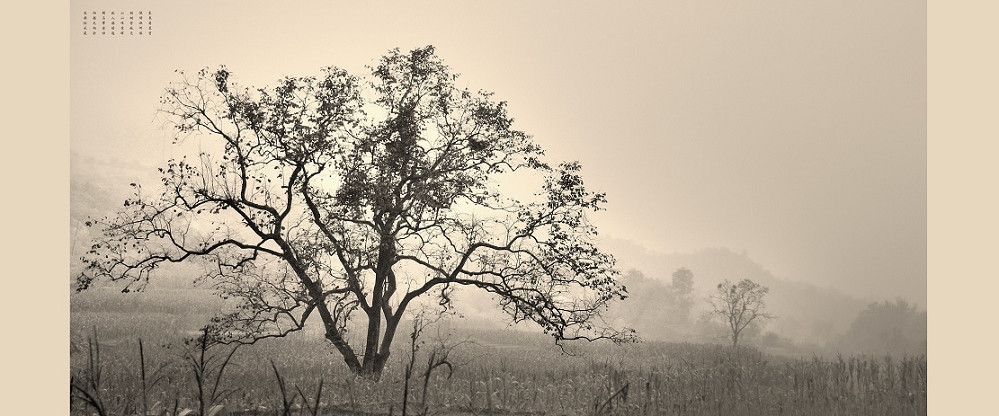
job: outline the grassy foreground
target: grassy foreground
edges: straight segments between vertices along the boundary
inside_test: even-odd
[[[460,415],[500,414],[551,415],[926,415],[927,357],[850,357],[798,359],[766,355],[750,348],[650,342],[621,346],[598,343],[578,346],[571,356],[564,354],[543,335],[510,330],[482,330],[439,325],[426,328],[413,355],[408,332],[400,332],[389,366],[378,384],[354,377],[318,333],[309,331],[238,348],[218,344],[202,350],[196,342],[186,342],[218,307],[211,294],[186,290],[161,290],[125,295],[111,291],[94,290],[71,296],[71,372],[76,388],[71,388],[71,415],[117,415],[150,414],[175,416],[196,414],[215,415],[403,415],[404,391],[408,389],[405,414]],[[446,357],[447,364],[425,371]]]

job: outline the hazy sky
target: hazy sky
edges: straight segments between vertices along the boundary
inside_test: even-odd
[[[346,2],[209,1],[74,1],[72,5],[71,72],[71,175],[78,180],[99,181],[120,177],[123,184],[142,178],[173,152],[155,116],[160,94],[179,68],[190,71],[225,64],[244,85],[263,86],[285,75],[316,75],[322,66],[336,65],[358,75],[391,47],[407,50],[430,44],[469,88],[495,91],[497,99],[506,100],[518,128],[532,134],[554,160],[580,160],[588,186],[608,193],[608,210],[595,218],[604,235],[634,241],[654,251],[669,252],[724,246],[747,254],[779,277],[809,281],[864,298],[886,299],[901,296],[926,305],[926,10],[923,2],[856,1],[652,2],[636,3],[538,1]],[[154,35],[139,37],[81,36],[83,11],[85,10],[153,11]]]

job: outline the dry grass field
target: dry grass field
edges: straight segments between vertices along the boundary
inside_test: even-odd
[[[597,343],[577,346],[573,355],[563,354],[547,337],[524,331],[471,329],[458,323],[429,326],[418,340],[419,349],[413,355],[408,334],[400,334],[389,366],[379,383],[354,377],[317,332],[305,332],[237,348],[213,344],[204,349],[189,341],[217,307],[211,294],[186,290],[159,290],[127,295],[97,288],[71,297],[71,415],[191,415],[200,411],[209,415],[634,415],[926,415],[927,357],[848,357],[797,359],[763,354],[752,348],[648,342],[619,346]],[[427,365],[445,354],[447,363],[426,374]],[[409,393],[404,412],[403,401],[407,384]],[[412,369],[407,383],[407,364]]]

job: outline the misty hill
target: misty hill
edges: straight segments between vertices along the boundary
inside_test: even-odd
[[[697,321],[707,306],[706,299],[710,290],[725,279],[735,282],[746,278],[771,288],[766,300],[768,310],[777,315],[777,319],[768,323],[761,332],[771,331],[782,337],[791,339],[800,344],[824,345],[847,331],[858,314],[868,306],[868,302],[844,294],[834,289],[819,287],[810,283],[779,278],[743,253],[737,253],[725,248],[709,248],[690,253],[663,254],[651,252],[629,241],[616,239],[604,239],[601,243],[602,247],[616,256],[630,294],[631,305],[615,307],[615,319],[627,321],[647,339],[687,341],[705,341],[705,329],[697,327]],[[663,304],[672,273],[681,268],[688,268],[694,275],[694,307],[687,328],[670,327],[668,320],[662,313],[669,313],[670,305]]]

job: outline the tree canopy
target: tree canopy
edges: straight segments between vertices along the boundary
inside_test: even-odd
[[[612,299],[624,299],[626,290],[616,279],[615,259],[593,243],[597,232],[586,213],[602,209],[606,195],[585,189],[578,162],[548,164],[541,149],[527,133],[514,129],[504,101],[495,101],[490,93],[456,87],[457,78],[429,46],[406,53],[392,49],[362,79],[335,67],[324,68],[319,76],[285,77],[269,88],[240,87],[227,67],[184,74],[164,90],[161,112],[176,132],[177,144],[196,136],[205,149],[197,154],[169,160],[160,170],[159,190],[149,193],[138,183],[118,214],[86,223],[101,232],[84,258],[85,270],[77,276],[77,289],[84,290],[99,278],[126,282],[125,291],[141,290],[161,264],[197,261],[205,265],[203,276],[232,306],[212,321],[214,335],[229,342],[251,342],[300,330],[317,315],[328,339],[353,371],[378,377],[389,355],[392,341],[403,314],[417,298],[430,297],[448,308],[455,286],[478,288],[498,295],[500,305],[513,321],[534,321],[558,342],[573,340],[630,340],[633,334],[604,325],[600,315]],[[538,173],[536,198],[525,202],[498,192],[497,177],[517,170]],[[358,317],[367,324],[361,339],[350,336],[348,322]]]

